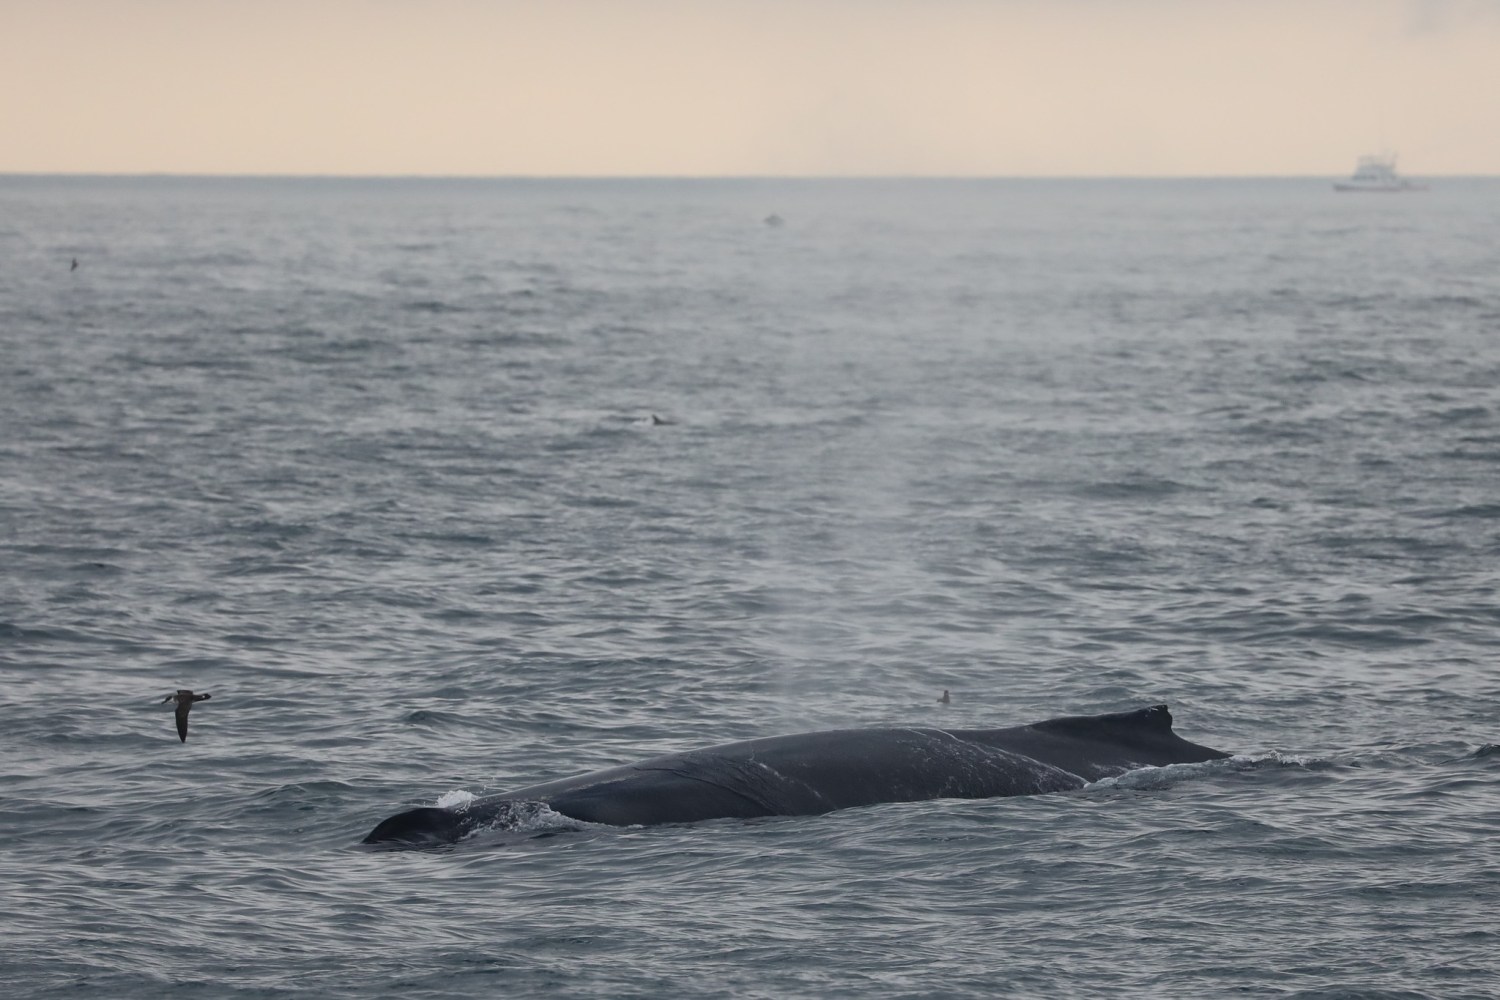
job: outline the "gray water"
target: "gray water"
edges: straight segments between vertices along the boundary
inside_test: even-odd
[[[5,997],[869,997],[1497,997],[1500,674],[1500,181],[1451,180],[1403,197],[1335,195],[1324,180],[1177,182],[679,182],[218,180],[4,177],[0,185],[0,986]],[[1068,794],[886,805],[802,818],[479,836],[444,851],[368,852],[356,843],[390,813],[691,747],[810,729],[901,724],[978,729],[1169,702],[1182,736],[1235,753],[1232,760],[1136,772]],[[161,698],[179,687],[211,692],[181,744]]]

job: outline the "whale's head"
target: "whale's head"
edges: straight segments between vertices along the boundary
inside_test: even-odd
[[[409,810],[391,817],[378,824],[361,843],[366,844],[382,844],[416,846],[432,846],[455,843],[475,826],[475,818],[465,812],[435,807],[423,807]]]

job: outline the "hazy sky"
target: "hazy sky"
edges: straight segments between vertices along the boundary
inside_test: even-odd
[[[0,171],[506,175],[936,174],[941,175],[1326,175],[1348,173],[1357,154],[1393,147],[1410,174],[1500,174],[1500,0],[0,0]]]

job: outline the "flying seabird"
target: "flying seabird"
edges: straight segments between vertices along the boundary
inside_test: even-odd
[[[194,702],[207,700],[212,696],[208,693],[198,694],[186,689],[179,689],[175,694],[166,696],[162,703],[176,701],[175,715],[177,731],[182,742],[186,742],[188,721],[188,716]]]

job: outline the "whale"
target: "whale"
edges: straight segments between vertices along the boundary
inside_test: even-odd
[[[452,844],[483,828],[507,828],[542,806],[572,821],[613,826],[645,826],[725,819],[817,815],[851,807],[946,798],[976,799],[1077,790],[1092,782],[1145,767],[1205,762],[1230,757],[1226,752],[1191,742],[1175,734],[1170,710],[1165,704],[1112,714],[1069,716],[1003,729],[873,728],[835,730],[759,738],[662,756],[478,798],[456,807],[422,807],[406,810],[379,823],[361,842],[368,845],[421,846]]]

